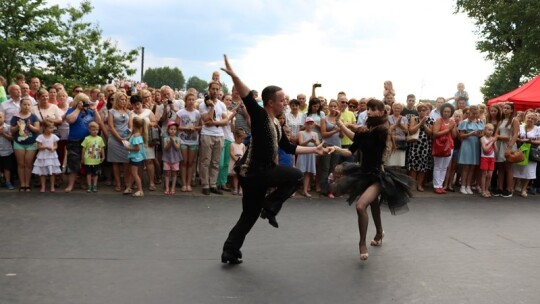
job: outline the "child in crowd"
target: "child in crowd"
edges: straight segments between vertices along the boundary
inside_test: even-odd
[[[98,173],[100,170],[100,165],[105,159],[105,145],[104,141],[101,136],[98,135],[99,131],[99,125],[95,122],[90,122],[88,127],[90,134],[85,138],[81,144],[83,148],[82,156],[83,154],[82,160],[86,174],[87,184],[88,185],[87,190],[88,193],[98,191],[97,187]]]
[[[50,176],[50,191],[55,193],[55,174],[61,174],[61,167],[56,150],[59,139],[56,135],[53,134],[54,128],[54,124],[47,120],[43,122],[43,133],[39,135],[36,139],[38,147],[38,151],[33,168],[32,173],[40,176],[41,186],[40,192],[43,193],[46,191],[46,177]]]
[[[182,160],[182,156],[180,150],[180,139],[177,135],[178,128],[178,124],[174,121],[169,121],[167,125],[167,135],[163,139],[163,153],[162,157],[163,163],[163,169],[165,177],[165,186],[164,195],[174,195],[178,171],[179,171],[180,161]],[[172,183],[170,186],[169,182],[172,178]]]
[[[328,177],[328,184],[330,185],[329,190],[328,197],[332,199],[335,198],[334,190],[334,186],[337,181],[341,178],[343,169],[343,164],[339,164],[334,167],[334,171],[330,173]]]
[[[5,122],[5,116],[4,112],[0,111],[0,168],[3,172],[5,181],[5,185],[8,190],[13,190],[14,188],[11,178],[11,174],[15,168],[16,161],[12,144],[13,138],[11,132],[11,126]]]
[[[234,133],[235,142],[231,143],[229,151],[230,155],[229,166],[229,173],[232,177],[232,181],[233,185],[232,194],[235,195],[242,195],[242,190],[239,185],[238,180],[238,176],[234,170],[234,166],[237,161],[242,157],[245,152],[245,146],[243,143],[244,138],[246,137],[246,132],[241,128],[237,128]]]
[[[461,99],[460,98],[465,100],[467,106],[469,106],[469,96],[467,92],[466,90],[465,92],[465,85],[462,83],[458,83],[457,86],[457,90],[458,90],[454,95],[455,100]]]
[[[495,154],[497,151],[496,141],[497,143],[497,137],[493,136],[494,132],[494,125],[490,123],[485,125],[484,132],[484,136],[480,138],[481,148],[480,166],[481,174],[481,187],[480,192],[483,197],[487,198],[492,196],[488,189],[491,184],[491,180],[495,165]]]
[[[392,81],[388,80],[384,82],[383,87],[384,87],[383,96],[385,97],[389,95],[395,96],[395,90],[394,90]]]
[[[294,155],[289,154],[285,152],[285,151],[278,147],[278,159],[279,165],[289,167],[294,167]],[[285,134],[289,140],[290,142],[292,139],[292,134],[290,128],[286,125],[282,127]]]
[[[101,111],[104,106],[105,106],[107,102],[106,101],[105,93],[103,92],[99,92],[97,96],[98,100],[97,106],[96,107],[98,111]]]
[[[195,107],[195,94],[191,92],[188,92],[185,97],[185,108],[178,111],[176,121],[178,125],[179,135],[182,143],[180,147],[182,156],[181,166],[182,192],[191,192],[192,190],[191,186],[195,168],[195,160],[197,156],[199,148],[199,133],[202,127],[200,112]]]
[[[146,158],[145,150],[145,146],[148,137],[147,132],[147,128],[145,125],[145,120],[139,117],[135,117],[132,122],[133,126],[132,135],[129,140],[129,142],[124,142],[125,147],[128,151],[128,157],[131,168],[131,174],[134,181],[137,187],[137,191],[131,195],[134,197],[144,197],[141,178],[139,175],[139,167],[142,167]],[[127,188],[128,192],[129,193],[131,189]]]
[[[309,188],[312,176],[316,175],[316,158],[315,154],[311,153],[312,154],[302,154],[297,156],[297,161],[296,165],[299,170],[304,173],[303,186],[303,190],[302,194],[310,199],[311,195],[309,193]],[[299,132],[298,140],[300,146],[306,146],[310,147],[319,145],[319,138],[317,133],[313,131],[314,121],[310,116],[305,119],[305,127],[304,131]]]

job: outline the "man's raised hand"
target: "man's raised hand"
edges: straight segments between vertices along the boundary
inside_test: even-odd
[[[225,67],[220,69],[222,70],[228,74],[228,75],[232,77],[236,76],[228,60],[227,54],[226,56],[224,53],[224,59]]]

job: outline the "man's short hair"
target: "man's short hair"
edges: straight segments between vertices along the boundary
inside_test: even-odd
[[[269,100],[275,100],[275,97],[277,92],[282,90],[282,88],[275,86],[271,85],[273,86],[268,86],[262,90],[261,97],[263,101],[263,106],[265,106],[268,104]]]
[[[219,89],[220,87],[221,89],[222,85],[219,81],[212,81],[208,83],[208,88],[210,89],[213,84],[214,84],[218,85]]]

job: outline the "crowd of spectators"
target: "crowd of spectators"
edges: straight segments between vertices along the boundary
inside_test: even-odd
[[[250,147],[250,118],[234,86],[230,95],[223,93],[218,71],[214,72],[206,93],[189,88],[183,93],[169,87],[151,88],[136,82],[117,82],[97,88],[73,87],[69,93],[61,83],[44,86],[36,76],[27,81],[21,73],[9,86],[0,76],[0,165],[3,183],[7,189],[14,190],[17,179],[19,192],[30,192],[36,185],[41,192],[55,192],[57,187],[63,186],[66,193],[79,187],[89,192],[97,192],[98,180],[120,193],[143,197],[145,191],[162,191],[167,195],[174,195],[177,190],[190,193],[196,185],[204,195],[219,194],[229,190],[234,195],[243,195],[232,166]],[[418,103],[414,94],[409,94],[403,104],[395,100],[395,91],[390,80],[384,83],[383,98],[388,115],[390,155],[384,165],[404,169],[417,183],[416,191],[423,192],[427,186],[438,194],[457,191],[465,195],[477,194],[487,198],[493,196],[511,197],[516,190],[523,198],[540,190],[535,150],[540,143],[539,110],[533,109],[516,113],[512,102],[504,102],[488,107],[483,104],[469,106],[469,97],[463,84],[458,84],[458,91],[451,97],[438,97],[434,103]],[[348,148],[353,142],[338,125],[338,119],[348,128],[355,131],[363,127],[366,120],[366,105],[370,98],[350,98],[342,91],[333,99],[315,95],[319,84],[314,84],[309,98],[299,93],[294,100],[285,95],[285,112],[278,117],[289,140],[297,145],[310,146],[322,144]],[[280,150],[278,163],[298,167],[304,174],[304,183],[298,193],[310,198],[314,193],[334,199],[330,184],[339,177],[342,163],[358,161],[359,156],[346,158],[336,155],[303,155],[295,157]],[[518,162],[509,157],[519,150],[526,158]]]

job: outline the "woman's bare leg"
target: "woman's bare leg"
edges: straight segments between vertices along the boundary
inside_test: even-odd
[[[356,203],[356,207],[358,218],[358,224],[360,236],[359,248],[360,252],[360,258],[363,260],[367,260],[368,254],[366,243],[366,238],[367,230],[369,219],[366,208],[370,204],[377,199],[380,192],[381,187],[379,182],[368,187],[360,197]],[[378,219],[380,221],[380,215]],[[381,227],[383,226],[379,223]]]

